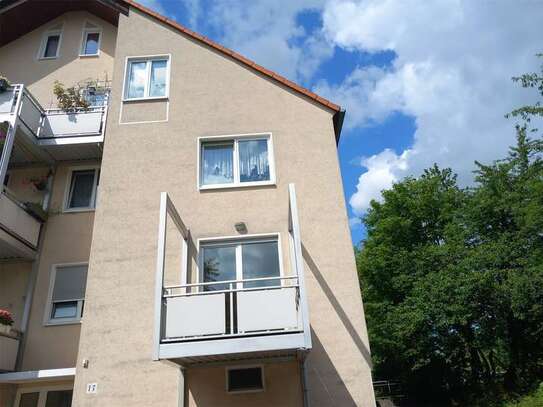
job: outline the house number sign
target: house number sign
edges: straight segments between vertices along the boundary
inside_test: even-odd
[[[86,393],[89,394],[93,394],[97,393],[97,383],[89,383],[87,384]]]

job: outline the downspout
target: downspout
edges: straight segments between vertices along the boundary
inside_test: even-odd
[[[305,367],[305,358],[299,362],[300,364],[301,383],[302,385],[303,407],[309,407],[310,405],[309,400],[309,396],[308,392],[309,392],[307,385],[307,371]]]

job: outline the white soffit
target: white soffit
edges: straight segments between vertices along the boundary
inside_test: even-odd
[[[76,367],[72,368],[53,369],[29,371],[25,371],[0,374],[0,383],[25,383],[45,381],[53,381],[67,379],[72,379],[75,377]]]

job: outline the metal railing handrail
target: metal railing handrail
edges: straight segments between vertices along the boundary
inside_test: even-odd
[[[238,292],[259,291],[275,290],[278,289],[295,288],[299,288],[299,284],[294,284],[286,286],[279,285],[273,286],[251,287],[232,288],[223,290],[201,291],[190,292],[173,294],[163,294],[163,298],[172,298],[194,296],[200,295],[223,294]]]
[[[45,115],[64,114],[73,114],[96,113],[104,113],[106,106],[91,106],[87,108],[76,108],[68,110],[60,108],[52,108],[44,109]]]
[[[210,282],[203,282],[178,285],[163,286],[164,289],[182,288],[186,288],[202,286],[224,284],[229,284],[249,282],[253,282],[275,280],[287,280],[298,279],[299,277],[295,275],[291,276],[266,277],[256,278],[233,280],[229,280]]]

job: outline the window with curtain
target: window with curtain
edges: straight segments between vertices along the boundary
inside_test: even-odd
[[[77,265],[55,266],[52,284],[50,314],[48,319],[52,322],[57,322],[78,320],[82,318],[86,286],[87,272],[88,265]]]
[[[202,181],[204,185],[222,184],[226,184],[234,182],[234,175],[233,158],[234,146],[232,142],[225,143],[205,143],[202,147]]]
[[[66,210],[71,210],[92,209],[95,207],[99,175],[99,169],[88,169],[84,170],[78,170],[72,171],[71,176],[70,187],[66,206]]]
[[[241,137],[230,140],[214,141],[201,141],[200,174],[200,187],[207,187],[219,186],[229,184],[234,186],[239,185],[259,183],[268,183],[272,181],[272,176],[270,162],[270,137],[253,138],[249,137]]]
[[[167,97],[168,72],[169,58],[160,58],[136,59],[129,59],[127,67],[125,89],[125,100],[135,99],[163,97]]]
[[[202,252],[203,282],[217,282],[233,280],[260,279],[258,278],[280,277],[279,251],[277,238],[268,238],[264,239],[247,239],[236,241],[215,242],[201,245]],[[271,279],[259,281],[248,281],[243,283],[243,288],[251,288],[273,286],[281,285],[280,279]],[[231,288],[229,284],[212,284],[204,287],[204,291],[223,290]]]

